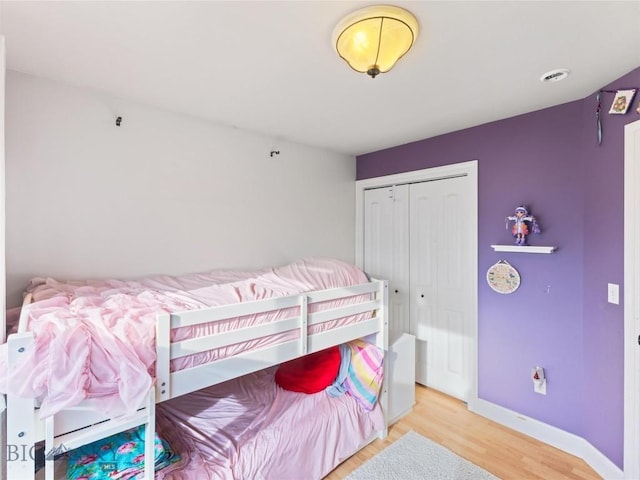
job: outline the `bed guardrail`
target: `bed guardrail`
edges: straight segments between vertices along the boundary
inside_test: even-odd
[[[353,339],[379,334],[378,346],[387,350],[387,281],[376,280],[370,283],[238,304],[207,308],[199,310],[159,315],[156,327],[156,359],[157,398],[159,402],[246,374]],[[171,329],[278,310],[284,308],[299,308],[298,312],[286,318],[229,332],[175,342],[171,341]],[[286,332],[297,329],[298,334],[295,339],[189,368],[171,372],[171,360],[218,347],[231,345],[247,340]],[[307,336],[308,327],[341,318],[373,311],[371,318]],[[371,296],[357,303],[337,306],[325,310],[310,312],[311,306],[324,302],[358,296]]]

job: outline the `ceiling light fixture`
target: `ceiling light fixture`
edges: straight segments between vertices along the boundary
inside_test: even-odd
[[[388,72],[403,55],[407,53],[417,38],[418,30],[418,23],[415,17],[408,11],[402,8],[390,5],[379,5],[364,8],[356,11],[344,18],[334,29],[332,38],[336,52],[356,71],[369,74],[374,79],[378,74]]]

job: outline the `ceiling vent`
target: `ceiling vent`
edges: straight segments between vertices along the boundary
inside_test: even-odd
[[[540,80],[544,83],[557,82],[563,80],[568,77],[570,71],[567,69],[556,69],[546,73],[541,76]]]

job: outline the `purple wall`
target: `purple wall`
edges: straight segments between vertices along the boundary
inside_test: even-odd
[[[603,94],[603,143],[598,147],[595,135],[595,96],[524,115],[357,157],[357,180],[477,159],[479,172],[478,293],[478,389],[479,397],[585,438],[621,468],[623,455],[623,307],[606,303],[606,283],[623,283],[623,125],[639,118],[634,109],[625,115],[607,115],[614,94]],[[494,252],[489,245],[514,243],[503,221],[519,204],[526,204],[539,221],[543,233],[530,237],[530,244],[558,246],[558,251],[549,255],[538,255]],[[486,270],[500,258],[507,261],[520,271],[522,282],[515,294],[503,295],[491,291],[485,280]],[[547,396],[536,394],[529,376],[530,368],[536,365],[544,366],[548,376]],[[640,68],[605,88],[640,87]]]
[[[589,173],[585,180],[584,276],[584,349],[587,362],[585,372],[585,398],[583,436],[618,465],[622,465],[623,451],[623,410],[624,358],[623,337],[624,329],[623,294],[624,266],[623,262],[624,148],[624,125],[640,119],[636,110],[640,98],[637,94],[627,115],[611,115],[607,113],[614,97],[614,93],[603,93],[602,104],[604,112],[602,116],[603,140],[599,147],[595,140],[594,114],[597,104],[595,95],[586,98],[583,104],[583,120],[585,136],[583,143],[583,166]],[[640,87],[640,68],[602,88],[609,90],[622,89],[628,87]],[[607,302],[607,282],[621,285],[620,305],[614,305]]]

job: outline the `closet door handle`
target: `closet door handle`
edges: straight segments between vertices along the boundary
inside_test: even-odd
[[[424,298],[424,294],[419,295],[422,297],[420,298]]]
[[[397,289],[395,289],[395,293],[399,293],[399,290]]]

